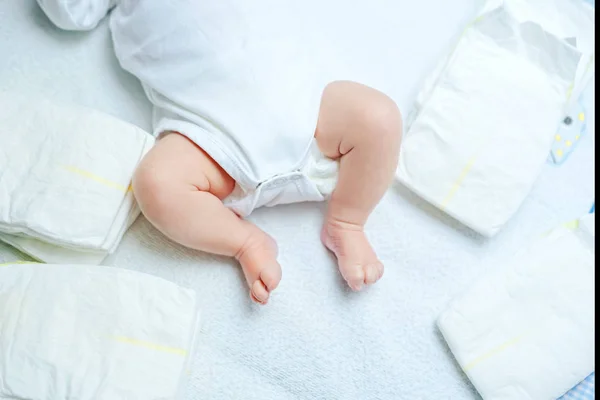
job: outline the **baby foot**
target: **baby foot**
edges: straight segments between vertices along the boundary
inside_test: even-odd
[[[271,292],[277,287],[281,279],[282,271],[277,259],[277,246],[275,242],[268,234],[253,226],[253,231],[246,243],[240,251],[235,257],[240,263],[249,287],[252,300],[263,305],[267,303]]]
[[[321,239],[325,246],[337,256],[340,273],[352,290],[358,291],[362,289],[364,285],[372,284],[379,280],[383,274],[383,265],[378,259],[363,231],[363,227],[351,224],[327,221],[322,228]]]

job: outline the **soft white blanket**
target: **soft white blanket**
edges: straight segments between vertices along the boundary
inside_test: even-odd
[[[331,255],[324,250],[318,239],[323,207],[312,203],[258,210],[251,218],[279,240],[284,279],[267,308],[251,306],[241,271],[229,260],[188,250],[167,241],[144,218],[139,218],[107,264],[147,272],[196,290],[202,312],[198,348],[186,389],[186,399],[470,399],[479,398],[459,370],[434,323],[437,317],[451,299],[465,290],[476,277],[486,272],[481,265],[501,265],[524,242],[564,221],[574,219],[589,209],[594,197],[592,144],[589,136],[583,137],[578,149],[560,168],[547,166],[520,210],[493,240],[484,240],[398,185],[391,189],[369,222],[369,234],[387,268],[383,280],[363,294],[350,293],[340,278]],[[150,109],[138,83],[120,69],[113,57],[106,25],[90,33],[69,33],[56,30],[32,0],[0,2],[0,87],[43,93],[100,109],[149,129]],[[468,0],[397,1],[397,26],[408,27],[410,34],[397,35],[398,73],[406,77],[399,102],[405,115],[425,75],[430,72],[449,44],[451,36],[469,19],[472,3]],[[7,247],[1,247],[0,260],[8,261],[24,257]]]

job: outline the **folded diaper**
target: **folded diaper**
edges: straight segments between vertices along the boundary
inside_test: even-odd
[[[409,128],[404,140],[397,175],[398,179],[425,199],[483,235],[494,236],[516,211],[530,190],[550,151],[558,126],[564,118],[571,94],[578,91],[591,56],[573,44],[574,40],[555,35],[554,14],[544,8],[556,7],[558,0],[546,6],[540,0],[505,1],[480,16],[464,31],[455,48],[430,79],[418,97],[415,111],[408,119]]]
[[[16,247],[35,258],[47,262],[97,264],[109,253],[114,251],[126,230],[140,213],[129,184],[139,161],[155,142],[153,137],[135,126],[99,112],[81,107],[67,105],[14,93],[0,92],[0,239]]]
[[[114,268],[76,265],[35,265],[14,264],[0,267],[0,399],[57,400],[69,399],[90,400],[133,400],[172,399],[176,397],[192,351],[197,320],[195,293],[162,279],[136,272]]]
[[[595,368],[595,283],[595,244],[595,214],[589,214],[573,224],[567,224],[552,231],[515,256],[506,266],[489,274],[474,284],[465,294],[454,300],[439,318],[438,325],[457,361],[484,399],[530,399],[541,400],[558,398],[593,372]]]

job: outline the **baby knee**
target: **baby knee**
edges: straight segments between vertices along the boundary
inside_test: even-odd
[[[393,100],[381,92],[377,92],[372,98],[370,102],[366,105],[363,111],[364,124],[369,127],[369,130],[372,134],[377,136],[377,141],[390,146],[399,145],[402,134],[402,117],[399,108]],[[366,140],[373,140],[372,136]]]
[[[142,162],[134,174],[132,182],[133,192],[142,212],[151,222],[161,220],[168,211],[173,208],[170,192],[166,187],[166,183],[157,172],[155,169],[147,167],[142,159]]]

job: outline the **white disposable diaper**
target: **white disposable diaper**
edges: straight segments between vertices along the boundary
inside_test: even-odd
[[[139,214],[130,184],[133,173],[139,161],[155,142],[153,137],[135,126],[99,112],[85,108],[60,104],[51,101],[0,91],[0,239],[45,262],[99,264],[108,253],[114,251],[126,230]]]
[[[82,400],[143,400],[175,399],[191,353],[197,319],[195,293],[164,280],[144,274],[115,268],[71,265],[14,265],[0,266],[0,399],[57,400],[75,399]]]
[[[595,370],[595,335],[595,265],[595,215],[591,214],[581,219],[575,224],[558,228],[537,241],[516,256],[504,268],[496,270],[474,284],[465,294],[454,300],[439,318],[438,325],[456,359],[484,399],[521,400],[525,399],[548,400],[558,398]]]
[[[572,96],[589,76],[590,66],[593,62],[588,41],[593,41],[593,8],[589,7],[589,21],[574,14],[549,12],[563,3],[575,8],[569,0],[549,2],[532,1],[490,1],[489,9],[466,28],[453,50],[425,85],[417,100],[415,111],[408,119],[409,128],[403,143],[397,175],[398,179],[422,197],[481,234],[493,236],[516,211],[529,191],[548,155],[556,131]],[[579,30],[569,28],[580,22]],[[570,33],[576,37],[558,36]]]

